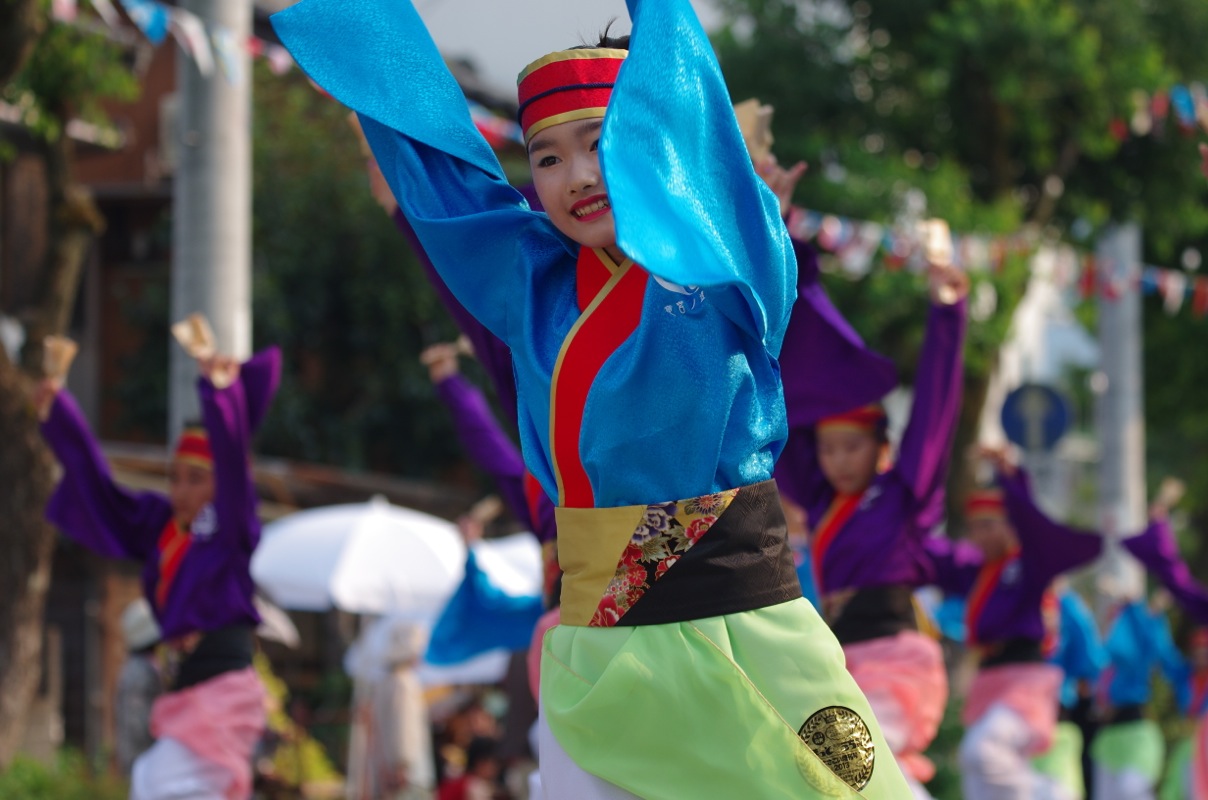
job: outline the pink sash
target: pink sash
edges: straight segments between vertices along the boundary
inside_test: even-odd
[[[163,695],[155,703],[152,710],[151,731],[156,738],[170,738],[184,745],[198,756],[222,767],[231,774],[231,782],[226,791],[227,800],[243,800],[252,794],[252,754],[266,725],[265,691],[254,669],[249,667],[242,670],[226,673],[187,689]]]
[[[926,783],[935,775],[935,766],[923,754],[934,739],[943,716],[948,696],[947,675],[939,642],[917,632],[908,631],[896,635],[845,645],[844,649],[848,670],[869,701],[889,742],[903,742],[894,755],[903,770],[920,783]],[[890,732],[891,726],[900,726],[903,730]]]
[[[967,727],[974,725],[995,703],[1002,703],[1024,719],[1033,735],[1027,750],[1028,756],[1046,752],[1052,744],[1056,726],[1062,672],[1057,666],[1040,663],[1022,663],[990,667],[979,670],[969,690],[961,720]]]

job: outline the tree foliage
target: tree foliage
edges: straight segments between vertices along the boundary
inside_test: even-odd
[[[1203,181],[1196,170],[1195,137],[1179,127],[1173,116],[1142,137],[1128,131],[1139,102],[1179,84],[1208,79],[1208,4],[1194,0],[905,0],[719,0],[730,24],[714,39],[735,100],[755,95],[776,107],[777,150],[782,161],[808,160],[813,173],[800,187],[798,200],[807,207],[889,224],[900,218],[911,190],[925,193],[928,214],[948,219],[956,231],[1008,234],[1030,227],[1039,238],[1062,237],[1090,249],[1095,231],[1112,220],[1138,220],[1144,227],[1148,260],[1176,265],[1183,249],[1208,237],[1208,206]],[[905,366],[914,363],[923,317],[923,294],[908,276],[881,267],[861,282],[830,281],[837,302],[870,343]],[[1009,314],[1025,285],[1027,270],[1018,262],[992,277],[1000,302],[994,318],[971,325],[967,357],[970,397],[976,402],[979,386],[1008,330]]]
[[[18,364],[0,348],[0,487],[0,517],[6,521],[0,528],[0,670],[0,769],[10,760],[24,732],[25,719],[41,677],[43,611],[56,532],[44,518],[44,508],[54,481],[53,462],[41,438],[28,396],[36,378],[40,376],[43,337],[64,332],[76,295],[84,258],[103,222],[90,195],[71,178],[73,142],[67,131],[71,119],[99,118],[100,101],[108,97],[130,97],[136,87],[119,49],[100,37],[50,22],[50,0],[6,0],[0,7],[0,20],[8,24],[0,34],[5,51],[0,60],[0,97],[22,110],[22,129],[7,139],[0,136],[0,155],[12,155],[24,147],[45,163],[45,206],[34,215],[44,221],[47,253],[35,272],[28,306],[5,309],[23,325],[27,340]]]
[[[258,69],[255,88],[254,195],[254,298],[257,341],[283,344],[288,362],[284,383],[263,442],[268,451],[301,459],[433,478],[458,456],[447,414],[438,404],[417,355],[425,345],[453,338],[457,333],[407,244],[370,195],[364,159],[346,109],[319,93],[301,75],[279,76]]]

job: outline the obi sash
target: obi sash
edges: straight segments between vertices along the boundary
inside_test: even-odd
[[[793,600],[802,596],[787,538],[787,529],[774,480],[697,498],[657,504],[604,508],[557,508],[558,550],[563,572],[561,624],[577,626],[656,625],[738,613]]]

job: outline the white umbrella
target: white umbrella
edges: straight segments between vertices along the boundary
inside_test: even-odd
[[[252,574],[258,586],[281,607],[294,610],[323,611],[333,607],[353,613],[404,615],[417,620],[433,620],[464,576],[465,547],[454,524],[415,510],[392,506],[380,497],[367,503],[332,506],[293,513],[265,526],[262,541],[252,560]]]

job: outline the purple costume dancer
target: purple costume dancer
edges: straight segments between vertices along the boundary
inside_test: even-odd
[[[1050,633],[1045,623],[1045,609],[1052,599],[1050,585],[1057,576],[1094,560],[1103,550],[1103,537],[1053,521],[1035,504],[1026,474],[1022,470],[999,468],[999,489],[973,492],[965,507],[973,544],[934,537],[925,542],[934,570],[934,582],[946,592],[967,598],[968,643],[980,651],[980,668],[966,700],[963,717],[967,729],[960,751],[964,795],[971,800],[982,798],[1028,798],[1049,796],[1052,780],[1032,770],[1029,758],[1048,749],[1054,735],[1062,675],[1060,669],[1045,662],[1045,645]],[[1140,536],[1150,535],[1155,523]]]
[[[870,351],[833,308],[819,283],[816,256],[808,248],[798,245],[799,294],[816,312],[805,316],[795,309],[781,357],[791,430],[775,473],[782,494],[807,511],[813,534],[812,553],[816,582],[826,618],[844,648],[848,668],[874,708],[891,748],[918,795],[935,770],[923,753],[937,732],[947,698],[946,674],[938,642],[918,632],[912,600],[912,589],[929,582],[930,574],[923,544],[942,507],[951,443],[960,411],[963,378],[962,355],[966,315],[964,302],[932,305],[917,374],[912,414],[893,467],[866,477],[865,487],[849,494],[830,482],[820,463],[818,427],[850,427],[856,434],[884,438],[884,412],[871,406],[896,384],[892,363]]]
[[[69,537],[102,556],[142,561],[142,588],[154,610],[165,639],[182,658],[170,691],[155,702],[151,729],[160,742],[135,763],[133,797],[155,798],[170,782],[199,779],[229,798],[247,797],[251,788],[250,756],[264,726],[263,689],[251,665],[254,626],[259,623],[249,562],[261,535],[249,460],[250,440],[276,391],[280,370],[280,353],[274,348],[256,355],[241,367],[237,381],[221,390],[205,377],[198,382],[205,431],[185,431],[173,461],[213,470],[212,497],[184,524],[169,498],[154,492],[131,492],[117,485],[76,403],[66,391],[59,391],[42,426],[43,435],[63,467],[63,478],[47,506],[47,517]]]

